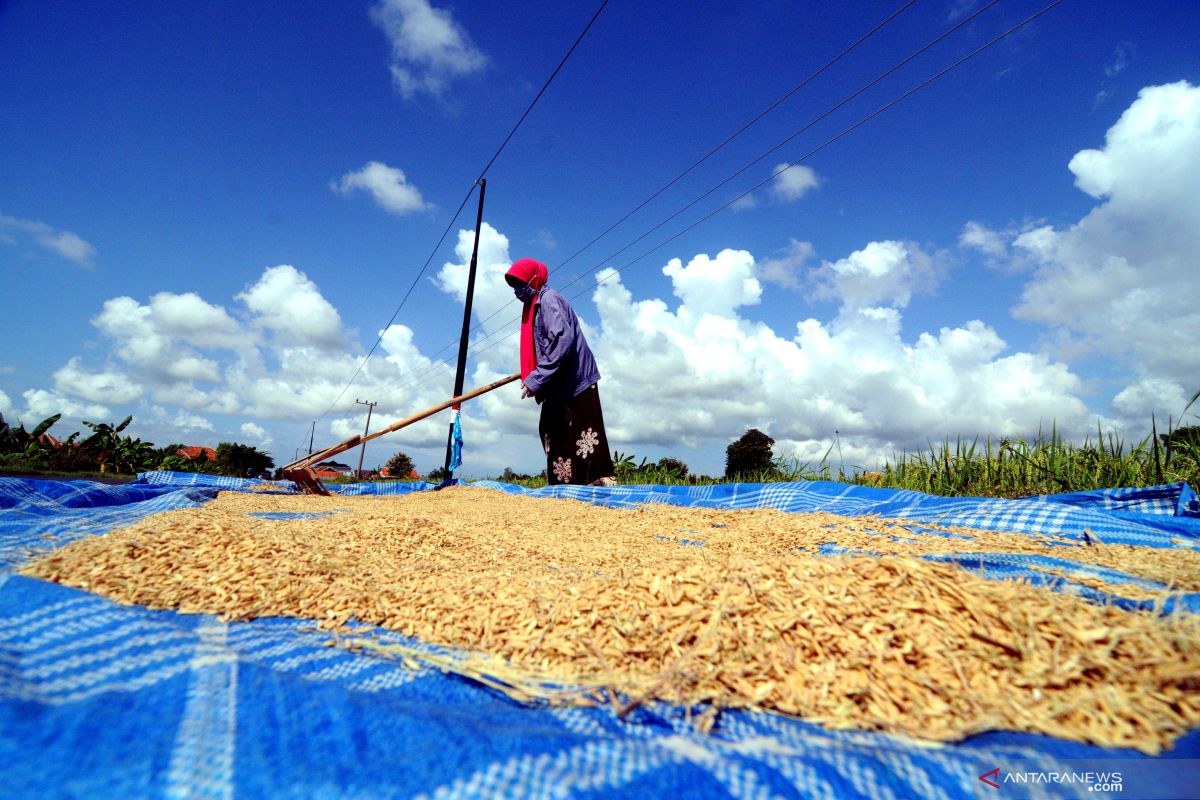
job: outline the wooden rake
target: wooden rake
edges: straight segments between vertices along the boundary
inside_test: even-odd
[[[313,465],[359,445],[400,429],[468,400],[489,392],[514,381],[520,377],[519,373],[496,381],[431,407],[393,423],[382,429],[368,435],[355,435],[339,443],[308,455],[283,467],[281,473],[283,477],[293,481],[305,494],[330,495],[329,491],[320,481],[314,471]]]

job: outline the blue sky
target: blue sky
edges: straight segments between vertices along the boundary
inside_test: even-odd
[[[773,435],[779,455],[816,459],[838,438],[845,463],[860,465],[949,436],[1032,435],[1052,424],[1078,437],[1100,425],[1140,440],[1152,414],[1177,416],[1200,382],[1197,258],[1200,239],[1200,5],[1188,2],[1065,2],[862,125],[844,131],[1045,6],[1043,1],[650,4],[612,0],[489,171],[468,387],[516,371],[515,309],[499,278],[508,262],[527,255],[544,261],[585,322],[602,371],[601,392],[613,448],[653,460],[672,455],[711,475],[722,471],[725,446],[752,425]],[[474,195],[440,249],[434,247],[471,186],[598,6],[592,2],[131,3],[122,5],[6,0],[0,8],[0,269],[6,299],[0,364],[0,412],[29,425],[61,410],[60,434],[133,413],[132,433],[155,443],[251,443],[288,462],[310,439],[327,445],[363,429],[363,400],[377,400],[373,428],[449,397],[474,217]],[[466,475],[541,469],[535,407],[509,386],[465,408]],[[407,451],[423,471],[440,464],[447,420],[440,416],[368,446],[368,465]],[[899,8],[895,18],[589,249],[581,248]],[[622,248],[744,167],[745,171],[642,240]],[[826,115],[880,75],[959,23],[947,37]],[[374,355],[347,385],[394,316]]]

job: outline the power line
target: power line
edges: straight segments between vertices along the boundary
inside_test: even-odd
[[[539,92],[531,102],[516,124],[479,175],[480,179],[484,178],[491,167],[505,148],[525,119],[561,70],[608,3],[608,0],[603,0],[591,18],[577,37],[575,41],[546,81]]]
[[[992,39],[898,96],[788,164],[698,219],[679,231],[620,267],[613,268],[615,273],[619,273],[680,237],[727,208],[742,198],[772,181],[780,174],[806,160],[909,97],[1037,19],[1064,1],[1054,1]],[[815,120],[787,138],[711,189],[632,241],[614,255],[621,253],[685,211],[792,139],[884,78],[966,22],[969,18],[933,40],[830,109]],[[574,299],[600,284],[604,280],[598,280],[570,297]],[[477,346],[500,333],[501,328],[477,342]],[[498,340],[476,352],[486,352],[503,340]],[[562,287],[565,288],[582,279],[582,275]],[[978,11],[976,15],[997,2],[993,1]]]
[[[893,21],[902,13],[915,4],[916,0],[909,0],[813,72],[695,161],[607,228],[556,266],[555,270],[561,269],[647,205],[688,174],[765,117],[788,99]],[[999,0],[992,0],[989,4],[973,13],[945,33],[943,37],[970,21]],[[478,328],[515,302],[511,300],[487,317],[480,320],[471,330]],[[583,278],[582,273],[563,287],[569,286]],[[433,355],[440,354],[454,344],[452,342]],[[926,44],[926,49],[937,41]],[[920,54],[918,50],[910,59]],[[640,238],[651,233],[653,228]]]
[[[565,65],[593,24],[607,5],[609,0],[602,0],[600,5],[579,34],[576,39],[490,159],[464,198],[404,296],[383,331],[386,332],[392,325],[438,251],[475,189],[501,154],[550,85]],[[346,385],[330,405],[317,419],[324,418],[345,394],[377,349],[383,338],[382,332],[348,381]]]
[[[761,161],[844,106],[870,89],[998,3],[998,0],[991,1],[932,39],[879,75],[789,135],[772,147],[681,208],[604,259],[600,263],[611,260],[700,202]],[[561,287],[567,288],[580,280],[592,270],[588,269]]]
[[[768,183],[779,175],[814,155],[917,92],[931,84],[962,64],[1029,24],[1063,2],[1065,0],[1055,0],[1046,6],[974,50],[851,125],[800,157],[744,191],[619,268],[613,268],[615,272],[620,272],[683,235],[735,203],[742,198]],[[571,300],[599,285],[604,279],[600,279],[571,297]]]
[[[586,244],[559,264],[557,268],[560,269],[658,197],[664,192],[769,114],[787,100],[890,23],[914,4],[917,0],[910,0],[809,75],[715,146]]]
[[[999,0],[989,2],[953,25],[822,113],[760,155],[611,254],[560,287],[560,292],[580,281],[597,266],[618,256],[691,208],[731,181],[877,84],[997,4]],[[893,20],[913,4],[913,0],[898,9],[799,83],[670,181],[557,266],[560,269],[590,247],[742,133],[759,121],[788,98]],[[515,302],[511,300],[471,327],[475,331]],[[453,342],[434,353],[434,357],[452,346]]]
[[[718,207],[614,271],[619,273],[688,232],[772,180],[785,171],[809,158],[891,108],[1030,23],[1060,4],[1063,0],[1056,0],[1043,8],[905,92],[790,163]],[[932,40],[748,164],[635,239],[608,258],[618,255],[660,228],[769,155],[868,89],[995,4],[999,0],[993,0],[985,6]],[[599,285],[603,280],[596,280],[589,286],[571,296],[573,299]],[[501,333],[504,329],[498,329],[475,343],[476,347]],[[499,344],[501,338],[474,352],[483,353]],[[475,329],[505,309],[507,304],[476,325]],[[389,393],[400,391],[415,383],[406,382]],[[564,289],[582,279],[586,272],[563,286]]]

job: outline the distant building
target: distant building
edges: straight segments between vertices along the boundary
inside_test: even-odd
[[[351,466],[335,461],[325,461],[312,466],[316,477],[332,478],[353,476],[355,471]]]
[[[206,461],[216,461],[216,452],[214,448],[203,446],[186,446],[178,449],[175,453],[179,456],[193,460],[200,459],[203,455]]]

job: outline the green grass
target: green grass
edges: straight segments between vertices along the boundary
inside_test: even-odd
[[[826,460],[815,466],[784,461],[777,464],[778,479],[787,480],[810,479],[830,480],[886,488],[911,490],[944,496],[968,496],[1015,497],[1106,488],[1142,487],[1184,481],[1195,487],[1200,485],[1200,447],[1190,446],[1167,454],[1152,434],[1137,444],[1129,444],[1117,436],[1100,432],[1077,445],[1063,440],[1054,429],[1031,442],[1016,438],[958,439],[930,445],[923,451],[900,453],[875,471],[834,469]]]
[[[1007,498],[1107,488],[1141,487],[1185,481],[1194,488],[1200,486],[1200,446],[1187,445],[1169,453],[1159,443],[1154,433],[1134,445],[1100,430],[1080,444],[1064,441],[1054,429],[1030,442],[1020,438],[948,439],[920,451],[899,453],[874,472],[830,464],[828,454],[818,462],[801,462],[794,458],[777,458],[772,469],[737,477],[740,482],[770,482],[808,480],[825,480],[883,488],[912,490],[943,496],[982,496]],[[733,482],[723,477],[686,476],[645,463],[635,467],[631,456],[617,459],[617,481],[624,485],[708,485]],[[544,477],[510,481],[532,489],[547,485]]]

